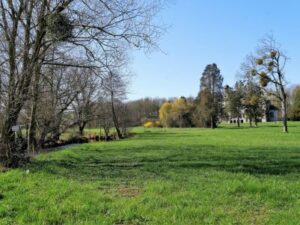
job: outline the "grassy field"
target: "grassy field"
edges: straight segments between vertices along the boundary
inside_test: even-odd
[[[280,125],[269,123],[257,128],[244,127],[239,129],[228,126],[213,130],[207,129],[149,129],[137,128],[135,138],[108,143],[97,143],[81,145],[65,150],[39,155],[29,167],[22,169],[16,169],[0,174],[0,224],[32,224],[41,225],[78,224],[95,225],[104,224],[127,225],[150,224],[176,224],[180,225],[209,224],[299,224],[300,212],[300,123],[290,123],[290,134],[282,134]]]

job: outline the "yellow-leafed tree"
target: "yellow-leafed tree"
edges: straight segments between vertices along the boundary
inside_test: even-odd
[[[190,104],[187,101],[184,97],[179,98],[175,99],[172,105],[172,116],[174,121],[176,121],[177,125],[181,128],[185,126],[184,121],[185,121],[185,117],[189,112],[191,108]]]
[[[171,127],[172,125],[172,104],[168,102],[164,102],[159,111],[159,117],[161,122],[164,127]]]

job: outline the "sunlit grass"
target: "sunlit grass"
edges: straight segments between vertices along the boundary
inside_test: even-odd
[[[267,123],[258,128],[250,128],[246,125],[239,129],[231,125],[224,125],[219,129],[154,129],[134,128],[135,136],[129,139],[107,143],[95,143],[82,145],[61,151],[39,155],[28,168],[12,170],[0,175],[0,224],[85,224],[89,225],[98,224],[232,224],[298,224],[300,212],[300,123],[290,123],[290,134],[281,133],[281,124]]]

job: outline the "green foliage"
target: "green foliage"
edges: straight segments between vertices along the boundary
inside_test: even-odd
[[[59,13],[53,13],[49,15],[48,15],[46,20],[47,30],[47,37],[53,41],[65,41],[72,37],[73,27],[71,23],[71,22],[66,15]]]
[[[269,123],[255,129],[244,127],[239,129],[225,125],[216,130],[198,129],[146,129],[141,128],[133,130],[136,134],[135,138],[109,143],[97,143],[80,145],[66,150],[39,155],[28,168],[12,170],[0,174],[0,224],[45,225],[61,224],[72,225],[84,224],[89,225],[132,224],[163,225],[234,224],[298,224],[300,215],[299,144],[300,123],[292,123],[289,135],[281,133],[279,124]]]
[[[265,101],[263,95],[263,91],[260,86],[255,83],[252,79],[249,80],[236,82],[234,88],[229,88],[225,89],[225,111],[228,118],[248,118],[251,126],[253,121],[257,125],[258,118],[262,118],[264,110],[264,105]],[[239,119],[237,124],[239,127]]]
[[[254,82],[250,80],[245,83],[244,92],[244,96],[243,103],[246,115],[250,121],[250,125],[252,125],[252,121],[256,123],[258,119],[262,117],[263,116],[264,108],[263,110],[264,105],[264,101],[263,92],[260,86],[258,85]]]
[[[242,110],[244,109],[243,100],[245,94],[244,91],[244,86],[242,82],[236,82],[234,89],[230,88],[226,90],[226,95],[225,102],[226,100],[226,105],[225,109],[232,119],[233,118],[241,118],[242,116]],[[238,119],[238,126],[240,125]]]

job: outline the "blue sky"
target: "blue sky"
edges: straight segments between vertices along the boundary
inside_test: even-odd
[[[196,96],[199,89],[199,79],[206,64],[217,63],[224,78],[224,84],[234,84],[241,63],[247,54],[254,50],[259,40],[267,34],[272,33],[285,50],[290,59],[287,65],[286,74],[287,80],[292,84],[300,83],[300,73],[298,69],[300,65],[300,0],[294,0],[211,0],[173,0],[174,3],[169,4],[167,8],[162,11],[160,16],[164,22],[170,26],[167,32],[159,42],[160,47],[166,54],[156,51],[147,56],[142,52],[134,52],[131,67],[133,75],[128,99],[136,99],[144,97],[165,97]]]

